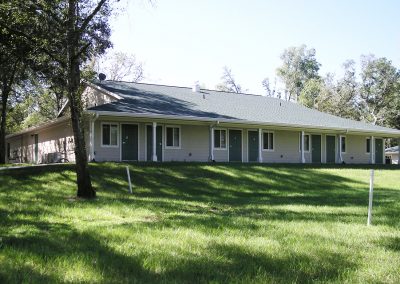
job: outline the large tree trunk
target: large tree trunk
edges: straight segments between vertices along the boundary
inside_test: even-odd
[[[5,86],[4,85],[2,92],[1,112],[0,133],[0,164],[5,164],[6,160],[6,142],[5,138],[6,126],[6,111],[8,96],[9,90],[10,89]]]
[[[77,7],[76,0],[69,0],[69,11],[68,35],[67,33],[68,41],[68,97],[70,101],[70,106],[72,127],[74,135],[77,182],[78,189],[77,194],[78,197],[90,198],[94,198],[96,194],[92,186],[89,170],[84,137],[84,129],[82,117],[82,107],[79,90],[80,88],[80,65],[78,53],[79,39],[79,34],[76,28]]]

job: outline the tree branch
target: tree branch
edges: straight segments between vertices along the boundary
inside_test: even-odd
[[[108,0],[101,0],[97,5],[95,9],[92,12],[83,22],[79,30],[79,34],[82,34],[83,32],[87,27],[90,22],[99,11],[105,3]]]

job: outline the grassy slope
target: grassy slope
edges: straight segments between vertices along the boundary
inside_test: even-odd
[[[178,164],[146,165],[129,165],[135,186],[133,195],[128,195],[124,164],[92,164],[93,181],[98,191],[98,198],[93,201],[74,200],[74,177],[72,165],[24,170],[0,171],[0,282],[135,282],[304,282],[313,281],[336,282],[400,282],[400,207],[399,170],[380,170],[376,172],[376,193],[374,203],[374,227],[365,227],[368,198],[368,171],[364,169],[344,169],[285,166]]]

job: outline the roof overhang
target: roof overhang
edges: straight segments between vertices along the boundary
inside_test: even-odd
[[[7,139],[8,139],[22,135],[33,132],[37,132],[37,131],[49,128],[57,125],[70,119],[70,117],[60,117],[42,124],[35,126],[22,130],[22,131],[7,135],[6,138]]]
[[[367,131],[363,129],[332,127],[321,127],[313,125],[288,124],[284,123],[273,123],[254,121],[241,120],[237,119],[215,118],[206,118],[190,116],[183,116],[165,115],[141,113],[141,114],[126,112],[114,112],[106,111],[86,110],[86,112],[96,114],[100,116],[125,117],[143,119],[169,120],[191,122],[200,122],[203,124],[213,124],[217,123],[221,126],[224,124],[234,126],[234,125],[241,126],[245,125],[247,126],[256,128],[261,127],[275,127],[283,129],[292,130],[320,131],[333,133],[344,134],[371,135],[393,138],[400,138],[400,131],[393,132],[383,131]]]

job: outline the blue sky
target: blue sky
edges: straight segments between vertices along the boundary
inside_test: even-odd
[[[318,61],[322,64],[321,75],[330,72],[341,74],[341,66],[346,59],[353,59],[358,62],[361,54],[374,54],[379,57],[386,57],[391,60],[395,66],[400,67],[400,1],[340,0],[335,1],[315,0],[247,0],[156,0],[153,6],[144,0],[125,0],[121,4],[125,10],[112,20],[114,50],[134,53],[145,65],[145,82],[171,85],[190,86],[198,80],[208,88],[214,88],[220,81],[223,65],[230,67],[237,81],[250,93],[263,94],[261,82],[265,77],[275,78],[275,69],[281,64],[279,56],[286,47],[305,44],[316,49]]]

